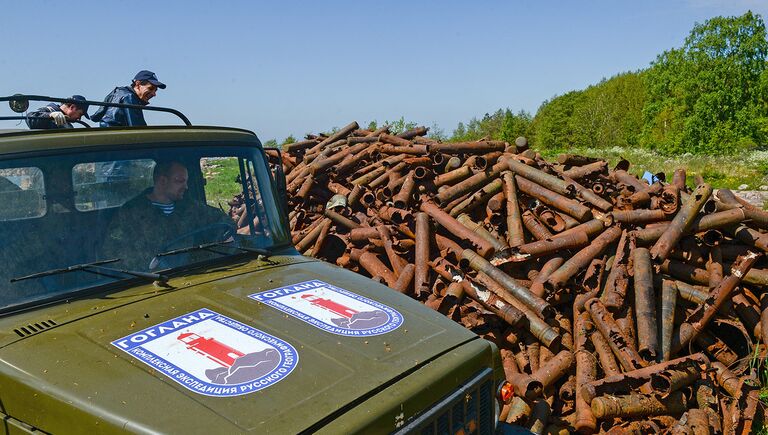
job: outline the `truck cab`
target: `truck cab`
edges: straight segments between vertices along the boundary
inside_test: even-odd
[[[356,274],[299,254],[292,245],[286,217],[282,172],[270,159],[254,132],[235,128],[194,126],[182,117],[185,125],[118,128],[82,128],[51,130],[0,129],[0,433],[243,433],[493,433],[500,408],[499,392],[504,376],[496,347],[436,312],[387,287]],[[0,97],[16,110],[29,101],[66,99],[31,96]],[[232,198],[239,198],[245,213],[230,214]]]

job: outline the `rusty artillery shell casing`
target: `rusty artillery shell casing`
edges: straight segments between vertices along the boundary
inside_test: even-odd
[[[429,251],[429,238],[430,232],[428,214],[421,212],[416,214],[416,246],[414,259],[416,268],[414,274],[414,284],[415,294],[418,295],[422,288],[428,284],[428,273],[429,275],[428,263],[430,258]]]
[[[522,312],[510,304],[500,298],[489,290],[467,280],[462,280],[461,285],[467,295],[501,318],[511,326],[515,327],[519,325],[525,317]]]
[[[487,202],[492,197],[497,193],[501,192],[503,183],[501,179],[495,179],[490,182],[475,192],[463,201],[451,209],[449,213],[450,215],[455,217],[463,213],[468,212]]]
[[[729,209],[731,210],[721,211],[698,218],[696,218],[685,234],[696,233],[713,229],[723,228],[733,224],[740,223],[746,219],[746,215],[742,209]],[[658,226],[635,231],[635,236],[639,244],[649,245],[657,241],[661,236],[669,227],[670,223],[665,223]]]
[[[650,251],[652,258],[659,263],[665,260],[674,246],[680,239],[685,232],[689,230],[697,214],[711,195],[712,189],[710,185],[706,184],[702,184],[697,187],[689,199],[682,206],[673,219],[669,226],[656,242]]]
[[[613,352],[625,370],[633,370],[644,367],[646,365],[637,351],[630,343],[628,339],[625,335],[619,328],[612,316],[601,302],[596,298],[586,302],[585,307],[590,313],[593,322],[598,330],[608,342]]]
[[[627,292],[629,281],[629,274],[627,264],[629,256],[627,252],[628,240],[628,232],[624,229],[619,239],[616,249],[616,253],[613,258],[612,264],[604,285],[604,289],[603,293],[600,297],[600,299],[610,311],[615,311],[624,306],[624,302]]]
[[[638,353],[648,361],[654,361],[659,354],[659,348],[653,277],[653,273],[649,251],[644,248],[637,248],[632,251],[634,272],[634,282],[635,304],[638,340]]]
[[[616,222],[639,225],[640,224],[662,221],[666,219],[666,214],[661,210],[651,210],[641,209],[639,210],[612,211],[611,213]]]
[[[573,179],[579,179],[590,175],[599,172],[603,172],[607,167],[607,162],[603,161],[597,161],[586,165],[574,167],[563,172],[563,175]]]
[[[325,209],[325,216],[329,218],[336,223],[351,230],[351,229],[360,228],[361,225],[342,215],[330,209]]]
[[[595,237],[601,233],[613,223],[610,217],[612,215],[606,215],[610,224],[603,219],[592,219],[555,235],[552,237],[567,237],[574,233],[581,232],[586,233],[589,238]]]
[[[592,342],[603,372],[606,377],[619,374],[621,373],[621,371],[608,342],[601,333],[597,332],[589,335]]]
[[[404,209],[408,207],[415,185],[413,174],[413,171],[410,171],[406,176],[399,191],[393,198],[393,204],[395,208]]]
[[[660,371],[651,375],[650,380],[650,384],[656,394],[661,394],[662,397],[666,397],[675,391],[692,384],[697,380],[701,378],[701,367],[697,364],[690,364],[678,368]]]
[[[568,350],[562,350],[545,364],[533,373],[532,377],[540,382],[543,388],[553,385],[556,381],[563,377],[573,364],[574,360],[573,353]]]
[[[518,283],[516,280],[494,266],[477,253],[471,250],[467,249],[462,252],[462,258],[468,262],[470,267],[476,271],[485,273],[491,278],[502,286],[517,299],[543,318],[549,318],[554,316],[554,310],[547,302],[533,294],[526,288]]]
[[[588,245],[570,258],[557,270],[551,275],[545,284],[545,286],[549,291],[554,292],[563,287],[567,281],[579,271],[588,265],[592,259],[599,255],[612,243],[621,236],[622,231],[619,226],[613,226],[605,231]]]
[[[522,214],[522,218],[523,224],[528,231],[538,240],[544,240],[549,239],[553,237],[552,233],[540,222],[530,210],[525,210]]]
[[[527,321],[527,325],[525,325],[532,335],[538,339],[541,343],[550,348],[557,349],[560,345],[562,338],[558,332],[548,324],[535,312],[519,300],[514,297],[511,293],[500,284],[484,273],[479,272],[475,280],[485,286],[524,314]]]
[[[559,252],[568,249],[581,248],[589,243],[588,235],[584,232],[572,233],[565,237],[553,237],[549,239],[541,240],[522,245],[509,251],[513,252],[504,259],[492,261],[493,264],[497,266],[510,261],[516,262],[520,261],[524,261]]]
[[[393,287],[397,281],[395,274],[380,260],[376,254],[366,251],[358,249],[352,249],[350,252],[350,256],[352,260],[357,262],[372,276],[383,277],[389,287]]]
[[[464,180],[472,175],[472,168],[468,166],[460,166],[460,167],[440,175],[436,176],[434,180],[434,186],[439,187],[444,185],[448,185],[460,182]]]
[[[544,264],[539,272],[533,280],[529,289],[531,293],[544,299],[545,293],[544,283],[552,273],[560,267],[565,260],[561,257],[553,257]]]
[[[715,335],[705,330],[698,334],[694,339],[697,346],[710,354],[720,362],[728,366],[730,366],[738,361],[739,357],[728,345]]]
[[[669,361],[671,354],[671,344],[674,325],[674,317],[678,292],[678,288],[673,280],[664,279],[662,282],[661,315],[661,332],[660,336],[661,346],[661,361]]]
[[[592,413],[590,405],[585,399],[581,391],[581,387],[588,382],[594,381],[597,374],[596,367],[596,361],[588,346],[592,325],[590,317],[587,312],[582,312],[575,316],[576,323],[574,327],[574,344],[576,351],[575,404],[576,416],[576,420],[574,424],[575,429],[581,433],[591,434],[595,432],[597,427],[596,419]]]
[[[661,398],[655,395],[643,394],[632,394],[624,396],[608,396],[598,397],[591,401],[591,407],[596,418],[601,419],[607,419],[616,417],[625,418],[634,418],[648,416],[667,414],[675,414],[683,412],[687,409],[687,400],[683,393],[678,391],[673,393],[665,398]]]
[[[515,180],[520,191],[530,196],[539,200],[543,203],[548,205],[569,215],[581,222],[588,220],[592,217],[592,212],[590,208],[583,205],[577,201],[568,198],[525,178],[520,176],[516,176]]]
[[[507,248],[507,244],[495,237],[479,223],[475,222],[466,214],[462,214],[456,217],[456,220],[478,236],[485,240],[492,245],[495,251],[502,251]]]
[[[492,245],[481,237],[477,236],[470,230],[443,211],[435,204],[428,202],[423,202],[420,207],[421,211],[425,212],[437,222],[458,237],[471,243],[476,249],[478,254],[484,257],[492,255],[495,251]]]
[[[407,293],[410,287],[413,280],[415,267],[413,264],[407,264],[401,271],[396,281],[392,287],[394,289],[401,293]]]
[[[573,353],[567,350],[562,350],[537,370],[531,376],[523,374],[516,376],[514,380],[510,381],[515,389],[515,393],[530,400],[540,397],[543,390],[565,375],[568,370],[573,364]]]
[[[450,201],[467,193],[477,189],[487,184],[498,177],[501,172],[506,169],[505,163],[498,163],[489,170],[477,173],[464,180],[453,185],[441,191],[434,197],[434,201],[440,205],[447,205]]]
[[[518,246],[525,243],[523,228],[523,223],[518,200],[515,179],[513,173],[509,172],[505,172],[503,176],[504,184],[504,193],[506,198],[507,222],[507,239],[509,246]]]
[[[702,332],[712,318],[717,312],[752,266],[760,255],[751,252],[741,258],[735,263],[729,276],[722,280],[718,286],[713,290],[704,305],[700,306],[693,315],[689,316],[689,321],[680,325],[679,329],[673,334],[672,353],[675,353]]]
[[[639,387],[642,393],[651,393],[652,389],[647,384],[653,374],[661,372],[665,370],[672,370],[693,365],[705,366],[709,365],[709,360],[702,352],[691,355],[633,370],[620,374],[608,376],[604,378],[590,382],[582,386],[582,392],[587,402],[591,401],[596,397],[605,394],[625,394]]]
[[[302,252],[306,251],[309,247],[315,243],[321,232],[323,227],[329,220],[328,218],[318,219],[318,225],[313,228],[307,235],[296,244],[297,251]]]

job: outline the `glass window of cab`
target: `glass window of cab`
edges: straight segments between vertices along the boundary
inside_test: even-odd
[[[280,219],[274,188],[263,152],[256,147],[215,144],[185,147],[155,144],[142,147],[133,145],[119,150],[83,152],[0,160],[0,240],[4,241],[0,253],[3,266],[0,270],[0,310],[62,296],[73,292],[136,278],[130,275],[118,273],[102,274],[95,268],[69,272],[45,273],[87,263],[115,260],[103,266],[134,271],[167,271],[243,254],[249,248],[265,248],[286,243],[289,237]],[[221,242],[217,248],[162,255],[198,245]]]

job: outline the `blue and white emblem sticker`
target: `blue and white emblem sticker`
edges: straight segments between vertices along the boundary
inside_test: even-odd
[[[224,397],[243,395],[264,389],[280,381],[290,374],[298,363],[298,355],[294,347],[281,339],[207,309],[202,309],[151,327],[114,341],[113,345],[143,362],[193,392],[209,396]]]
[[[349,291],[318,280],[313,280],[249,295],[252,299],[262,302],[330,333],[346,336],[368,336],[384,334],[393,331],[403,323],[403,317],[397,310]]]

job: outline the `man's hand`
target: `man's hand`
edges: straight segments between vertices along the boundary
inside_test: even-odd
[[[63,126],[67,123],[66,117],[63,112],[58,111],[54,112],[53,112],[49,115],[58,127],[62,127]]]

